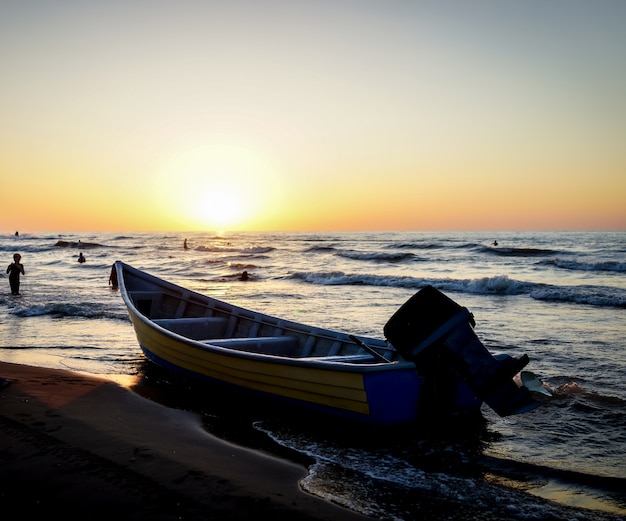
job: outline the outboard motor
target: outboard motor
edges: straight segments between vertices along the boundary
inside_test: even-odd
[[[451,370],[466,382],[474,393],[501,416],[527,412],[541,404],[533,400],[527,388],[518,386],[512,379],[529,361],[527,354],[517,359],[507,355],[495,357],[487,350],[474,333],[475,322],[471,313],[432,286],[426,286],[413,296],[392,316],[384,327],[385,338],[407,359],[414,362],[419,373],[426,377]]]

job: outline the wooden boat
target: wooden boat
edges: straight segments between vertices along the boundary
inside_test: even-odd
[[[439,320],[419,342],[410,340],[406,330],[414,326],[404,318],[413,315],[416,300],[425,291],[463,309],[433,288],[422,290],[399,310],[385,327],[385,333],[392,341],[356,336],[278,318],[236,306],[177,286],[118,261],[115,266],[120,291],[127,308],[141,348],[149,360],[165,368],[198,380],[229,387],[345,418],[377,425],[394,425],[414,422],[424,410],[445,408],[451,412],[477,411],[485,399],[502,415],[523,412],[537,406],[525,388],[517,386],[511,378],[524,360],[508,365],[503,377],[502,364],[490,355],[476,338],[483,351],[479,354],[493,365],[490,371],[500,376],[485,379],[485,366],[480,368],[478,380],[466,377],[472,362],[459,361],[457,355],[445,345],[451,328],[448,320]],[[465,310],[462,318],[455,313],[457,323],[467,322],[469,313]],[[499,396],[497,400],[489,399],[494,392]],[[456,327],[452,336],[460,336]]]

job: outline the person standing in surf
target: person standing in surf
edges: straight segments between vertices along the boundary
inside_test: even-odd
[[[23,266],[20,261],[21,259],[21,255],[17,253],[13,255],[14,262],[9,265],[6,271],[7,274],[9,274],[9,281],[12,295],[20,295],[19,289],[20,285],[20,274],[25,275],[25,271]]]

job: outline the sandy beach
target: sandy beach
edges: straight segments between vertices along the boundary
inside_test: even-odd
[[[304,467],[260,452],[239,447],[216,438],[202,429],[200,419],[193,413],[165,407],[137,395],[116,383],[69,372],[0,362],[0,375],[11,382],[0,390],[0,501],[6,511],[15,511],[23,518],[58,515],[66,519],[110,519],[114,517],[137,520],[242,519],[258,518],[314,520],[328,519],[349,521],[365,518],[348,510],[307,494],[299,489],[298,482],[307,473]]]
[[[66,519],[111,519],[164,521],[169,520],[240,520],[253,518],[281,520],[323,520],[352,521],[370,519],[348,509],[308,494],[300,489],[299,482],[308,472],[303,465],[267,453],[260,449],[252,450],[221,440],[204,430],[198,414],[158,404],[112,381],[66,371],[0,362],[0,376],[10,383],[0,387],[0,502],[6,511],[15,511],[25,520],[59,515]],[[532,511],[537,518],[555,520],[576,518],[592,521],[623,519],[611,514],[565,507],[536,498],[526,505],[523,493],[517,506],[502,504],[497,500],[470,502],[445,500],[429,493],[412,491],[404,500],[410,504],[410,519],[449,520],[505,520],[526,518]]]

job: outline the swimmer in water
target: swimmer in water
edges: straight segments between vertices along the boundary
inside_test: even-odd
[[[6,271],[7,274],[9,274],[9,281],[12,295],[20,295],[19,289],[20,287],[20,274],[25,276],[25,271],[23,266],[20,261],[21,261],[21,255],[17,253],[13,255],[14,262],[9,265]]]

